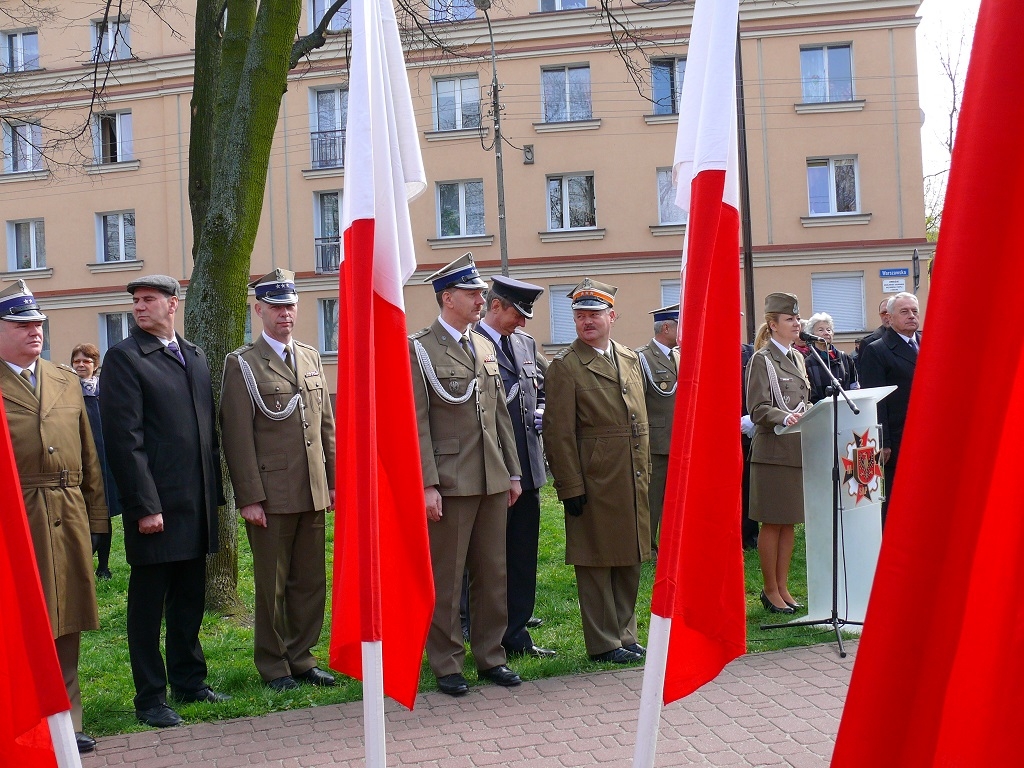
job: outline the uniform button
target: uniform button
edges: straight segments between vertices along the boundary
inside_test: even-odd
[[[627,390],[626,388],[622,388],[624,389],[622,390],[623,394],[627,394]]]
[[[280,391],[280,387],[278,385],[276,388],[275,386],[275,391]]]
[[[49,454],[53,454],[54,453],[56,449],[52,446],[51,446],[47,448]]]
[[[641,473],[639,470],[635,473],[637,477],[640,477]]]
[[[310,446],[311,446],[311,441],[308,441],[307,439],[306,443],[307,447]]]
[[[631,414],[631,417],[634,422],[637,418],[636,414]]]
[[[60,518],[57,518],[54,522],[54,527],[60,527],[60,526],[62,522]]]

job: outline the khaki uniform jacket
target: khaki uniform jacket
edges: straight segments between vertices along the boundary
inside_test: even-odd
[[[654,341],[636,350],[637,354],[643,356],[647,361],[651,374],[649,379],[645,373],[645,394],[650,432],[650,448],[651,454],[668,456],[670,449],[675,402],[674,386],[676,386],[679,362],[679,352],[675,349],[671,351],[672,359],[667,358]],[[658,394],[673,391],[671,395]]]
[[[105,533],[110,531],[100,466],[78,378],[74,372],[40,359],[35,366],[40,398],[4,363],[0,363],[0,382],[37,562],[54,638],[99,627],[92,563],[91,533]],[[59,472],[67,473],[67,487],[59,487]]]
[[[579,339],[552,359],[545,381],[547,405],[544,417],[545,448],[559,500],[586,494],[587,502],[580,517],[566,516],[566,564],[596,567],[613,567],[637,564],[649,558],[651,541],[648,500],[648,488],[651,469],[647,416],[639,357],[630,349],[613,341],[618,371],[608,359]]]
[[[755,463],[773,464],[798,467],[802,465],[800,435],[797,433],[781,436],[775,434],[774,427],[783,425],[789,412],[778,407],[771,390],[766,360],[774,365],[785,406],[791,410],[795,409],[800,402],[808,402],[810,388],[802,355],[794,352],[795,363],[770,340],[763,348],[754,353],[747,366],[746,405],[752,420],[757,426],[752,442],[751,461]]]
[[[261,334],[256,341],[232,352],[225,360],[220,410],[223,447],[238,507],[260,502],[267,514],[284,514],[326,509],[330,506],[329,491],[335,484],[335,422],[319,354],[313,347],[293,341],[296,373],[292,373]],[[284,410],[295,393],[299,391],[302,399],[288,418],[277,421],[271,419],[255,406],[241,372],[239,358],[243,358],[252,370],[263,404],[273,413]]]
[[[505,393],[494,346],[488,338],[475,331],[470,332],[476,361],[471,360],[459,344],[436,319],[431,326],[410,336],[410,347],[413,389],[416,406],[424,487],[436,486],[442,496],[465,496],[490,495],[511,489],[510,476],[521,474],[512,424],[505,402]],[[428,381],[429,371],[422,371],[415,348],[416,340],[424,347],[443,391],[454,397],[464,396],[471,381],[477,381],[479,400],[479,418],[475,394],[462,404],[449,403],[440,397]]]

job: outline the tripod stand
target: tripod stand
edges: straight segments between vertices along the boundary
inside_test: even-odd
[[[851,400],[820,355],[812,347],[812,355],[825,371],[831,382],[830,388],[833,408],[832,451],[832,548],[831,613],[828,619],[806,619],[784,623],[759,625],[762,630],[766,630],[790,627],[827,625],[831,626],[835,634],[840,657],[845,659],[846,653],[840,631],[841,627],[848,625],[862,625],[860,621],[853,621],[839,615],[839,574],[838,569],[839,553],[840,499],[839,438],[839,418],[838,401],[840,394],[854,414],[860,414],[858,406]]]

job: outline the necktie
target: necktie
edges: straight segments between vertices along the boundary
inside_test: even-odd
[[[787,356],[794,365],[796,365],[796,359],[795,354],[791,348],[787,353]]]
[[[509,336],[501,336],[501,346],[503,352],[515,370],[515,359],[512,350]]]
[[[292,373],[295,374],[295,370],[294,361],[289,347],[284,347],[284,360],[285,364]]]
[[[915,351],[915,353],[919,352],[919,345],[915,337],[911,337],[909,344],[911,348]]]
[[[460,339],[460,345],[472,361],[475,361],[475,356],[473,352],[472,346],[469,335],[468,333],[463,335]]]
[[[168,344],[166,348],[174,354],[182,366],[185,367],[186,365],[185,360],[176,341],[171,340]]]
[[[20,377],[24,379],[28,386],[31,391],[35,394],[35,384],[32,373],[29,369],[22,369],[20,373]]]

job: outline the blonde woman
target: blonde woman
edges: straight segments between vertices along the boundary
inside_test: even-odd
[[[804,522],[800,446],[800,434],[780,436],[774,432],[775,426],[789,426],[798,422],[807,406],[810,387],[802,356],[792,348],[802,330],[797,296],[787,293],[772,293],[765,298],[765,320],[755,338],[755,352],[748,365],[746,388],[747,409],[756,427],[751,448],[750,518],[761,522],[758,549],[764,585],[760,598],[765,608],[772,613],[792,614],[801,605],[788,590],[788,575],[794,546],[795,524]]]

